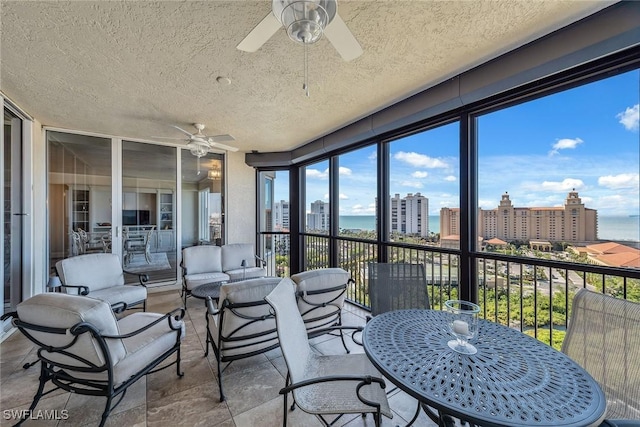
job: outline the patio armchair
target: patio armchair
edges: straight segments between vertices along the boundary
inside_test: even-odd
[[[185,310],[177,309],[164,315],[156,313],[135,313],[118,320],[107,302],[87,297],[60,293],[43,293],[28,299],[18,305],[16,311],[2,317],[13,317],[12,324],[31,341],[39,347],[37,353],[41,368],[38,387],[27,414],[34,410],[41,398],[59,389],[78,394],[106,397],[106,403],[99,426],[104,425],[110,413],[123,399],[129,387],[142,377],[175,364],[177,376],[182,377],[180,366],[180,345],[186,331],[182,319]],[[175,360],[166,364],[162,363],[175,353]],[[49,382],[55,388],[44,391]]]
[[[298,309],[293,282],[285,277],[265,299],[274,311],[280,345],[288,370],[285,385],[280,391],[284,398],[284,407],[283,426],[286,427],[288,410],[287,395],[292,392],[294,402],[291,411],[297,406],[305,412],[317,415],[325,425],[330,425],[323,416],[333,414],[339,414],[338,418],[345,414],[373,414],[375,425],[381,426],[381,415],[393,418],[385,391],[385,381],[372,364],[364,353],[333,355],[321,355],[314,352],[309,344],[308,337],[304,322]]]
[[[222,270],[229,276],[230,281],[243,280],[253,278],[266,276],[266,261],[256,255],[253,245],[244,243],[238,243],[234,244],[226,244],[221,247],[222,263]]]
[[[222,250],[219,246],[207,245],[187,247],[182,250],[182,260],[181,264],[183,280],[182,281],[182,291],[181,295],[183,299],[185,308],[187,297],[191,295],[191,290],[198,286],[208,283],[229,281],[229,276],[222,271]]]
[[[598,382],[607,399],[606,421],[602,426],[640,426],[640,361],[638,353],[640,346],[640,303],[613,297],[581,288],[574,296],[570,320],[562,346],[562,351],[579,364]]]
[[[68,293],[73,293],[103,300],[112,305],[124,303],[123,310],[142,303],[142,310],[146,311],[147,290],[146,285],[149,277],[145,274],[132,273],[122,269],[118,255],[107,253],[98,253],[94,254],[86,254],[68,258],[56,262],[56,271],[62,283],[62,288]],[[138,283],[134,285],[125,285],[125,273],[137,277]]]
[[[328,333],[326,328],[333,326],[342,326],[342,320],[341,315],[348,284],[355,282],[349,276],[348,272],[340,268],[323,268],[319,269],[306,271],[292,275],[291,279],[296,285],[296,292],[298,308],[304,322],[309,338],[313,338]],[[342,329],[337,329],[346,353],[350,352],[345,342]]]
[[[275,319],[264,299],[276,286],[280,282],[280,278],[268,277],[270,278],[258,278],[235,282],[221,285],[218,305],[216,306],[211,298],[207,298],[206,329],[206,343],[205,356],[208,356],[210,344],[216,357],[220,397],[221,402],[225,400],[223,389],[223,371],[230,366],[233,361],[257,355],[278,347],[278,339],[276,331]],[[292,283],[291,289],[292,293],[294,288]]]

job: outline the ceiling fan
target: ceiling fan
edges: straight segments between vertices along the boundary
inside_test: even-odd
[[[337,12],[337,0],[273,0],[271,12],[238,44],[237,49],[248,52],[255,52],[283,26],[292,40],[304,45],[312,44],[318,41],[324,34],[345,61],[350,61],[360,56],[363,52],[362,48]]]
[[[188,136],[187,146],[195,156],[201,157],[205,155],[208,148],[217,148],[234,152],[238,151],[237,147],[226,145],[222,142],[234,141],[236,139],[232,136],[227,134],[211,136],[205,135],[203,131],[206,125],[198,123],[193,124],[197,131],[196,133],[192,133],[185,130],[178,126],[172,125],[172,126]],[[183,138],[174,138],[158,137],[165,139],[185,139]]]

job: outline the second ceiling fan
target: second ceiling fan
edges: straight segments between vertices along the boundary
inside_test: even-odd
[[[236,46],[240,51],[255,52],[282,27],[286,29],[290,38],[298,43],[306,45],[312,44],[319,40],[324,34],[345,61],[350,61],[360,56],[363,52],[362,48],[358,42],[337,12],[337,0],[272,0],[272,11]]]

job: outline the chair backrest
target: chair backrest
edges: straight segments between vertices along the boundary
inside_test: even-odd
[[[64,259],[56,263],[56,270],[60,278],[63,285],[76,286],[87,286],[90,290],[97,290],[111,287],[125,285],[125,280],[119,258],[117,255],[109,253],[96,253],[94,254],[86,254]],[[68,290],[69,293],[77,293],[77,290]]]
[[[329,326],[340,320],[341,310],[344,304],[349,273],[340,268],[321,268],[323,269],[310,270],[292,275],[291,279],[297,284],[298,308],[308,331]]]
[[[182,264],[185,269],[187,274],[195,274],[211,272],[222,272],[221,252],[221,248],[217,246],[205,245],[184,248],[182,253],[183,259]]]
[[[119,331],[116,319],[110,307],[106,302],[88,297],[58,293],[42,293],[34,296],[24,301],[17,306],[17,312],[19,321],[18,326],[24,334],[37,344],[44,348],[49,347],[51,351],[42,348],[42,356],[55,364],[65,364],[79,368],[89,368],[88,363],[103,367],[107,361],[104,349],[90,332],[79,334],[74,344],[70,345],[76,337],[68,330],[74,326],[83,322],[90,324],[103,335],[118,335]],[[109,339],[107,344],[112,366],[125,357],[126,351],[121,339]],[[64,333],[54,333],[53,328],[62,329]],[[52,348],[65,349],[56,351]],[[78,356],[81,360],[69,355]],[[41,328],[31,328],[31,325]],[[20,325],[24,323],[29,325]]]
[[[402,309],[430,309],[425,273],[423,264],[397,263],[368,263],[369,294],[371,309],[371,314],[374,316],[385,312]]]
[[[261,353],[278,346],[275,318],[272,314],[269,306],[264,299],[280,282],[280,278],[271,277],[267,278],[260,278],[224,284],[220,286],[219,305],[220,309],[219,320],[219,330],[220,348],[225,359]]]
[[[305,326],[297,306],[295,294],[295,288],[291,279],[287,278],[283,278],[275,288],[265,299],[274,310],[280,347],[282,351],[292,383],[296,383],[305,379],[306,366],[311,351]]]
[[[640,304],[581,288],[576,294],[573,300],[571,316],[562,346],[562,351],[588,371],[599,384],[603,390],[607,399],[607,418],[640,419]]]
[[[225,271],[242,268],[243,260],[246,267],[255,267],[256,263],[254,245],[247,243],[237,243],[235,244],[227,244],[222,246],[222,270]]]

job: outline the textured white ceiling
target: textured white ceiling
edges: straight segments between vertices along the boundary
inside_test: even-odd
[[[271,10],[271,1],[1,1],[0,90],[44,125],[147,140],[157,140],[156,136],[181,137],[172,124],[191,130],[190,123],[204,122],[206,134],[233,134],[241,151],[274,152],[292,149],[512,49],[610,5],[611,1],[553,0],[407,1],[391,0],[339,1],[338,12],[362,46],[365,54],[350,62],[345,62],[325,38],[309,48],[310,98],[303,95],[303,47],[290,41],[282,28],[254,54],[236,50],[236,46]],[[231,78],[231,85],[217,83],[218,75]]]

